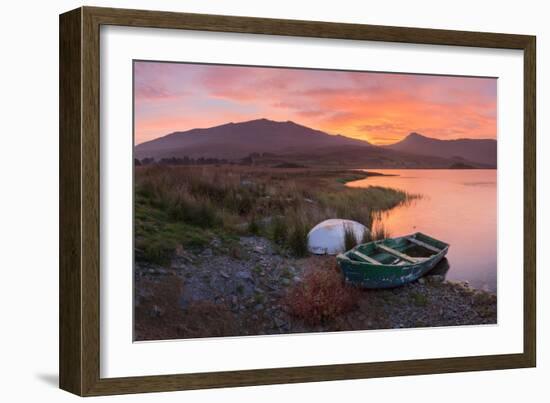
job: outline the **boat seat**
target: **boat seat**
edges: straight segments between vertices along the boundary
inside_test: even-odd
[[[351,252],[357,257],[358,257],[363,260],[374,265],[380,265],[382,264],[378,261],[358,251],[355,250]]]
[[[418,263],[418,259],[407,255],[394,249],[383,244],[377,244],[376,247],[384,251],[401,259],[410,263]]]
[[[431,245],[412,237],[407,237],[406,239],[410,242],[422,247],[426,249],[436,253],[440,253],[442,251],[441,250]]]

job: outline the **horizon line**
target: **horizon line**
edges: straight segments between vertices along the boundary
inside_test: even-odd
[[[341,133],[333,133],[307,126],[292,120],[276,120],[264,117],[258,118],[236,122],[232,121],[207,127],[197,127],[180,131],[174,131],[139,143],[134,143],[134,147],[151,142],[176,134],[184,133],[196,130],[206,130],[233,124],[241,124],[264,120],[265,121],[276,123],[290,123],[313,130],[318,131],[333,136],[339,136],[355,140],[362,141],[373,146],[380,147],[393,145],[398,143],[415,134],[428,139],[440,141],[474,140],[490,140],[497,141],[497,138],[476,138],[462,137],[445,139],[441,139],[424,135],[415,130],[410,131],[397,141],[390,143],[382,144],[378,144],[365,140],[353,137],[351,137]],[[133,130],[133,140],[135,141],[135,130]]]

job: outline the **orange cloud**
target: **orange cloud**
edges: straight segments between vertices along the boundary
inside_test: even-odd
[[[329,132],[367,140],[375,144],[386,144],[394,142],[414,131],[432,137],[444,139],[461,138],[496,138],[496,79],[379,73],[213,65],[143,62],[136,62],[134,71],[135,99],[135,140],[139,143],[173,132],[265,117],[274,120],[293,120],[301,124]]]

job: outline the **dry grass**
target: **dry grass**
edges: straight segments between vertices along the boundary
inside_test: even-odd
[[[372,241],[385,239],[390,237],[391,235],[390,231],[385,227],[383,223],[382,223],[378,221],[372,226],[372,229],[370,233],[370,240]]]
[[[345,224],[344,227],[344,247],[347,252],[358,244],[358,241],[353,230],[353,226]],[[369,234],[367,230],[365,230],[363,235],[363,239],[365,238],[365,234]]]
[[[370,228],[375,215],[387,210],[413,197],[402,191],[378,187],[352,188],[345,186],[345,181],[362,178],[364,174],[342,170],[325,170],[301,168],[287,169],[263,167],[225,166],[153,166],[136,166],[136,244],[142,253],[136,255],[140,258],[159,263],[168,258],[178,240],[193,235],[189,242],[198,246],[214,232],[228,235],[251,234],[267,236],[297,256],[304,256],[307,252],[307,232],[319,222],[329,218],[351,219],[362,223]]]
[[[288,312],[292,315],[302,320],[309,325],[318,325],[335,319],[341,315],[349,312],[356,308],[359,296],[359,291],[351,286],[344,283],[343,279],[340,272],[333,262],[324,262],[308,268],[304,275],[303,281],[295,285],[290,289],[285,298],[284,303]]]

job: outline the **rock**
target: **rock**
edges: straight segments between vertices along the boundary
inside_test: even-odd
[[[153,317],[158,317],[162,316],[163,312],[163,311],[159,306],[155,305],[154,305],[150,312],[150,316]]]
[[[252,279],[251,274],[249,272],[245,271],[239,271],[236,273],[236,277],[243,279]]]
[[[179,298],[179,305],[181,309],[185,309],[189,306],[189,302],[188,299],[182,296],[182,297]]]
[[[176,259],[182,260],[188,263],[193,263],[195,259],[193,255],[192,255],[181,247],[177,247],[175,253]]]
[[[423,284],[426,282],[424,278],[422,277],[418,279],[418,283]]]
[[[284,321],[280,318],[279,317],[275,317],[274,320],[274,324],[275,322],[276,327],[280,328],[284,326],[286,324],[285,321]]]
[[[196,262],[191,264],[186,261],[191,253],[180,249],[179,256],[172,259],[173,269],[152,264],[141,264],[136,271],[137,282],[141,274],[145,274],[144,285],[149,288],[149,282],[156,283],[170,282],[172,278],[159,276],[155,278],[149,272],[168,275],[177,274],[183,281],[184,289],[176,307],[185,312],[194,301],[212,301],[226,306],[235,320],[243,329],[243,334],[282,333],[289,331],[330,331],[334,326],[324,324],[313,328],[299,320],[295,321],[283,301],[290,287],[303,281],[303,274],[307,263],[287,255],[268,240],[259,236],[240,236],[238,246],[239,250],[246,254],[246,258],[236,259],[230,255],[230,251],[220,251],[217,240],[207,244],[202,253],[195,254]],[[362,296],[357,310],[345,314],[337,324],[345,329],[364,329],[413,326],[415,320],[430,321],[417,312],[414,306],[408,308],[404,311],[396,306],[406,306],[408,292],[433,293],[433,298],[438,300],[431,313],[435,322],[451,323],[436,315],[440,307],[446,305],[444,292],[451,294],[452,288],[440,287],[429,287],[429,278],[424,276],[423,280],[409,285],[407,289],[401,289],[393,295],[388,290],[380,293],[391,297],[392,305],[388,304],[378,313],[378,305],[369,304]],[[168,311],[163,309],[164,305],[160,304],[153,309],[154,300],[149,306],[147,315],[164,317]],[[382,299],[382,295],[375,294],[374,300]],[[449,304],[457,304],[452,295]],[[144,306],[148,299],[143,299],[140,306]],[[454,318],[459,314],[448,311]],[[324,261],[333,258],[318,257]],[[415,318],[411,319],[410,313],[415,313]],[[223,241],[219,247],[225,247]],[[213,258],[204,258],[210,254]]]
[[[158,268],[152,268],[148,270],[148,274],[153,275],[164,275],[168,274],[168,271],[166,269]]]
[[[444,282],[445,278],[444,276],[440,275],[431,275],[426,277],[426,281],[433,284],[439,284]]]

